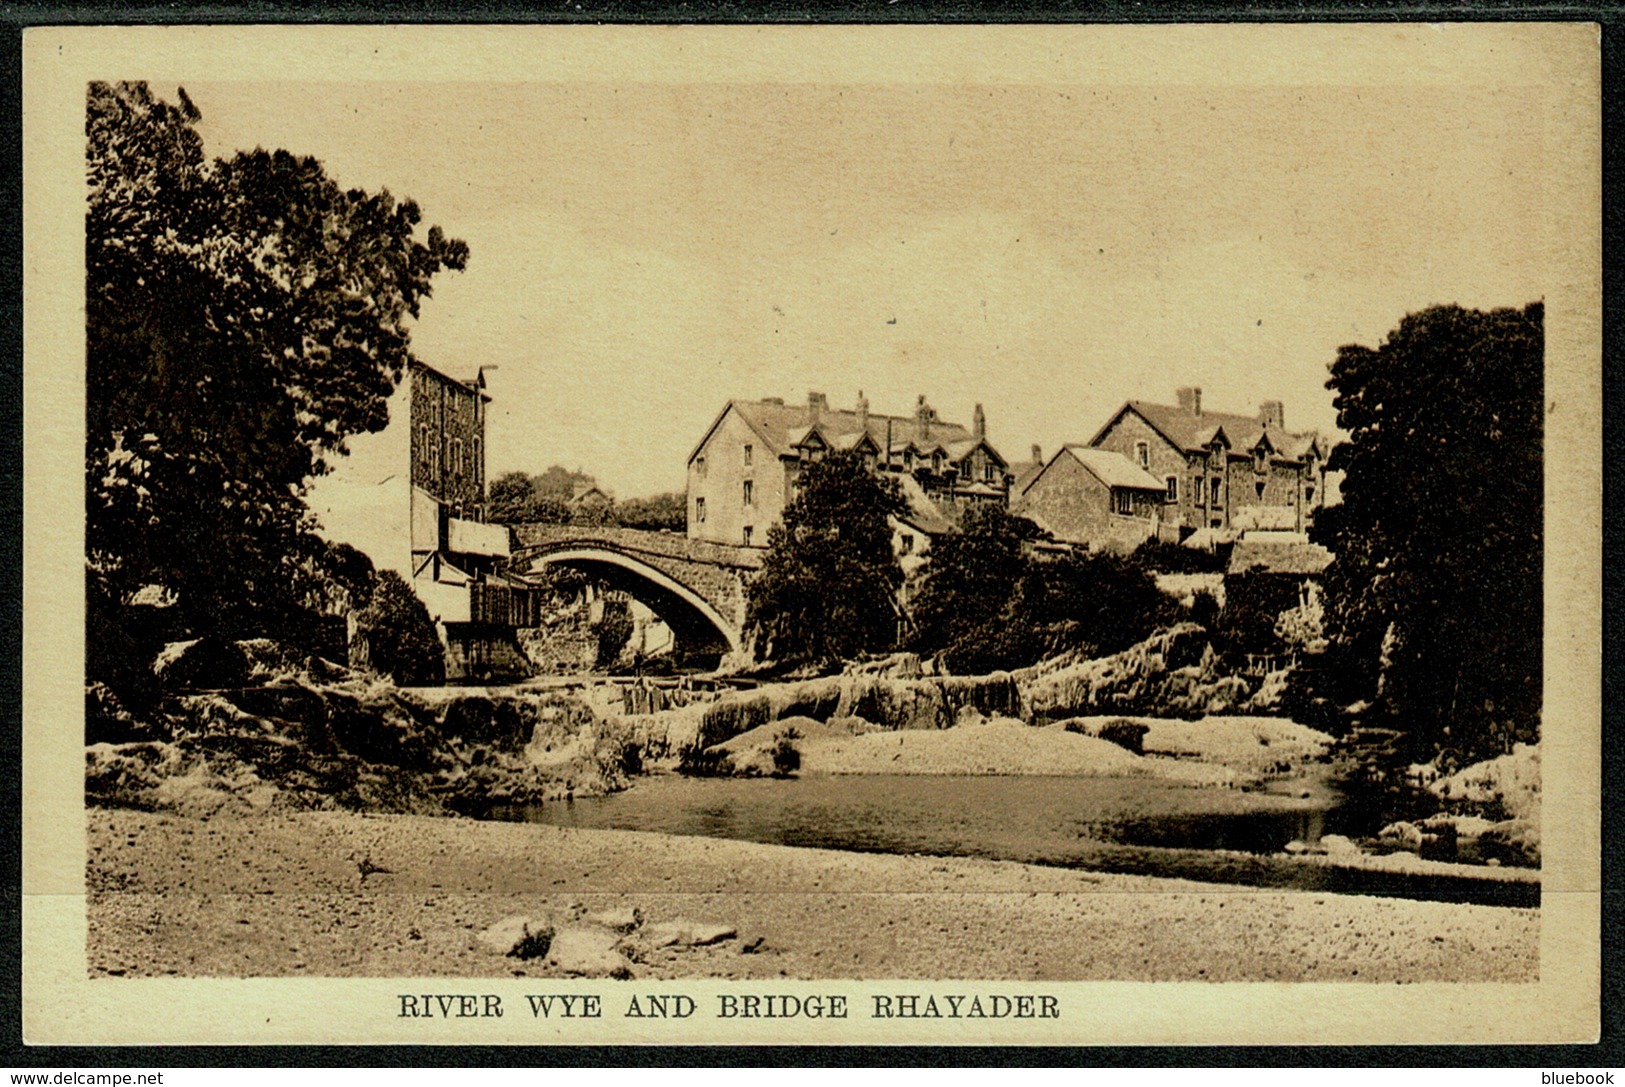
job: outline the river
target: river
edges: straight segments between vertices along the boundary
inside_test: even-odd
[[[1000,776],[807,775],[788,779],[695,778],[656,774],[619,793],[604,797],[491,809],[487,817],[579,828],[633,830],[739,839],[774,844],[885,853],[968,856],[1271,888],[1373,894],[1515,906],[1539,905],[1539,885],[1387,871],[1365,871],[1305,864],[1281,852],[1290,841],[1313,843],[1325,834],[1368,835],[1375,831],[1370,807],[1326,784],[1279,792],[1199,788],[1143,778]]]

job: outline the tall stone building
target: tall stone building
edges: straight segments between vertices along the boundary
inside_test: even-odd
[[[392,570],[407,582],[426,606],[445,647],[448,679],[526,674],[530,667],[516,645],[515,627],[535,625],[538,602],[533,589],[501,572],[510,549],[506,526],[486,524],[485,422],[489,398],[484,368],[463,380],[415,360],[390,400],[388,426],[381,432],[351,439],[349,456],[336,464],[333,473],[313,482],[307,499],[329,539],[348,543],[369,556],[377,570]]]

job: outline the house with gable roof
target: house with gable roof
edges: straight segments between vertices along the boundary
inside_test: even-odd
[[[813,391],[803,404],[787,404],[780,398],[728,401],[690,454],[687,468],[688,538],[741,546],[766,547],[768,529],[794,497],[798,478],[805,467],[835,452],[855,451],[876,472],[898,480],[910,510],[894,522],[894,547],[907,573],[923,562],[932,538],[955,530],[963,510],[975,502],[1008,503],[1010,480],[1008,464],[987,439],[985,413],[978,403],[971,427],[941,420],[922,394],[911,417],[872,413],[861,391],[853,410],[831,409],[824,394]]]
[[[1294,432],[1286,429],[1282,401],[1265,401],[1256,416],[1204,411],[1200,387],[1178,388],[1173,406],[1134,399],[1124,403],[1088,443],[1092,447],[1117,453],[1164,485],[1162,523],[1176,528],[1181,541],[1200,531],[1203,542],[1229,542],[1248,530],[1305,533],[1316,509],[1324,503],[1326,447],[1316,431]]]
[[[1119,453],[1080,444],[1066,444],[1038,469],[1024,473],[1025,485],[1012,497],[1011,512],[1028,518],[1060,542],[1097,548],[1128,551],[1163,531],[1166,485]]]

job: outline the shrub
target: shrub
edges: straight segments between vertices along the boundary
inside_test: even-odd
[[[787,777],[798,771],[801,764],[801,756],[796,742],[802,735],[796,728],[790,727],[780,733],[770,751],[773,767],[773,777]]]
[[[367,664],[375,671],[387,675],[401,686],[443,684],[445,677],[444,652],[426,608],[409,585],[395,572],[386,570],[379,572],[368,606],[357,616],[357,636],[363,646]]]
[[[612,667],[635,631],[629,605],[623,600],[611,598],[606,600],[602,618],[597,627],[597,645],[596,666],[601,669]]]

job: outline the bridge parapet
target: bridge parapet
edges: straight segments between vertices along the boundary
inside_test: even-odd
[[[617,549],[649,555],[658,555],[700,564],[750,570],[760,569],[763,559],[763,550],[690,539],[674,532],[660,532],[612,526],[566,525],[545,523],[523,523],[512,526],[517,551],[567,543],[601,543]]]

